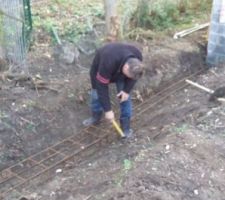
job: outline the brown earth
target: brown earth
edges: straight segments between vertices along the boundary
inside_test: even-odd
[[[224,168],[225,160],[224,126],[225,118],[224,105],[213,104],[208,102],[209,95],[193,87],[187,87],[173,94],[152,109],[138,116],[138,109],[134,114],[133,126],[135,130],[135,139],[126,142],[120,140],[99,149],[96,153],[89,156],[77,163],[72,159],[69,166],[60,166],[63,173],[57,173],[46,181],[40,179],[22,190],[26,199],[42,200],[48,199],[53,200],[114,200],[118,199],[129,200],[149,199],[156,200],[194,199],[199,200],[224,200],[225,176]],[[81,69],[74,64],[66,65],[56,63],[51,55],[49,47],[39,43],[32,50],[29,56],[32,75],[38,77],[47,82],[53,90],[32,90],[27,82],[18,82],[6,80],[2,82],[0,93],[0,158],[2,170],[39,151],[67,137],[77,133],[83,129],[81,122],[89,114],[88,107],[88,91],[90,86],[87,72],[93,55],[89,56],[80,55],[80,64],[85,67]],[[166,39],[139,44],[143,49],[147,72],[136,88],[134,93],[135,105],[140,104],[136,94],[140,92],[145,101],[163,88],[186,74],[193,73],[201,68],[205,67],[204,62],[206,42],[202,38],[203,32],[198,32],[184,39],[178,40]],[[199,83],[213,89],[223,85],[225,72],[224,67],[218,67],[201,74],[194,79]]]

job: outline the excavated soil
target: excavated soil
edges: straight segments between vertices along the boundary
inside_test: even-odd
[[[187,86],[140,115],[134,111],[133,125],[135,132],[135,138],[129,141],[116,140],[111,144],[98,149],[98,151],[77,162],[73,158],[66,165],[60,166],[60,172],[46,178],[35,180],[23,189],[24,198],[36,200],[118,200],[136,200],[140,199],[163,200],[188,199],[205,200],[224,200],[225,176],[225,152],[224,131],[225,113],[224,104],[216,104],[208,102],[209,95],[191,86]],[[60,141],[69,136],[79,133],[83,129],[81,121],[89,115],[88,102],[88,92],[90,88],[88,71],[93,55],[80,57],[81,68],[74,64],[70,65],[58,64],[51,55],[50,48],[39,44],[40,46],[33,48],[29,55],[30,67],[32,75],[47,82],[50,89],[36,90],[31,89],[27,81],[18,82],[11,80],[2,81],[0,93],[0,169],[2,170]],[[203,32],[199,32],[178,41],[168,38],[161,41],[152,41],[145,44],[138,44],[143,49],[146,68],[146,74],[139,82],[134,91],[133,96],[136,106],[141,103],[140,94],[145,101],[167,86],[184,76],[195,72],[202,68],[206,68],[204,63],[206,42],[202,39]],[[210,69],[195,77],[194,81],[212,89],[216,89],[224,83],[225,68],[221,67]]]

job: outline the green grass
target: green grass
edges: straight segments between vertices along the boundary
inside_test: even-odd
[[[122,187],[123,183],[125,178],[129,172],[133,167],[134,164],[132,160],[126,159],[124,160],[123,161],[123,165],[121,169],[117,175],[117,176],[114,181],[115,185],[118,187]]]
[[[35,30],[41,29],[45,31],[52,36],[52,27],[56,28],[61,39],[65,39],[69,41],[74,42],[78,41],[80,37],[92,29],[92,25],[97,21],[101,19],[104,11],[102,2],[100,0],[94,1],[89,1],[67,0],[53,0],[46,3],[43,7],[38,6],[34,6],[32,10],[33,14],[33,24]]]
[[[0,110],[0,119],[4,119],[9,117],[8,116],[5,112]]]
[[[188,129],[189,128],[187,124],[181,124],[180,126],[174,127],[172,131],[179,134],[185,133]]]

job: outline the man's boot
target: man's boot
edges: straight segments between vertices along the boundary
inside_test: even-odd
[[[99,124],[101,119],[102,115],[103,112],[92,112],[92,117],[91,117],[87,119],[86,119],[82,122],[84,126],[89,127],[87,126],[95,125]]]
[[[130,127],[130,118],[128,117],[124,117],[126,118],[121,118],[120,121],[121,127],[125,136],[125,138],[131,138],[133,134],[133,131]]]

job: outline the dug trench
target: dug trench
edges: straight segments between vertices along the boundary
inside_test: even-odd
[[[55,92],[51,90],[36,91],[29,88],[27,82],[2,81],[1,98],[1,153],[1,170],[9,166],[14,164],[20,160],[39,151],[72,134],[78,132],[82,128],[81,123],[83,118],[87,117],[89,113],[88,102],[89,104],[88,93],[90,87],[89,78],[87,73],[76,73],[81,69],[77,69],[75,65],[63,65],[57,62],[50,56],[44,56],[48,53],[50,55],[51,49],[49,48],[41,50],[38,48],[30,53],[31,71],[33,75],[49,81],[59,92]],[[202,54],[197,46],[192,47],[188,41],[178,42],[177,47],[169,46],[171,41],[167,41],[168,45],[156,44],[143,45],[145,65],[147,69],[145,75],[138,84],[134,91],[133,97],[137,104],[141,101],[142,96],[147,98],[155,93],[168,84],[172,83],[174,80],[191,73],[203,67],[203,62]],[[87,72],[92,59],[87,57],[82,60],[87,68]],[[183,53],[183,45],[190,49]],[[88,64],[86,60],[89,60]]]
[[[129,142],[115,141],[77,163],[75,159],[71,159],[68,165],[61,166],[62,173],[57,173],[44,184],[40,178],[35,184],[28,185],[21,191],[27,199],[102,199],[180,199],[219,199],[223,198],[224,176],[223,165],[225,161],[223,155],[224,150],[222,138],[224,134],[222,130],[223,110],[219,107],[210,108],[205,94],[189,87],[185,87],[167,96],[145,112],[140,112],[159,100],[160,96],[148,102],[152,97],[177,80],[188,74],[192,74],[205,67],[204,62],[205,52],[198,46],[200,35],[196,34],[191,38],[175,41],[168,39],[161,42],[151,43],[143,45],[144,55],[147,72],[135,89],[133,96],[135,101],[135,110],[133,124],[135,131],[135,139]],[[57,93],[49,91],[27,91],[26,86],[13,87],[8,82],[1,91],[1,169],[6,168],[26,157],[44,149],[65,138],[79,132],[82,128],[81,123],[82,119],[88,116],[88,97],[87,92],[89,87],[87,74],[76,75],[76,70],[71,67],[66,70],[59,70],[61,74],[56,70],[61,67],[54,65],[53,72],[49,73],[49,68],[53,67],[53,60],[43,56],[43,60],[38,57],[32,57],[32,67],[41,66],[42,71],[38,68],[42,77],[47,77],[63,84]],[[224,70],[221,68],[216,71],[210,70],[193,78],[215,88],[214,81],[222,84]],[[140,106],[142,100],[148,104]]]

